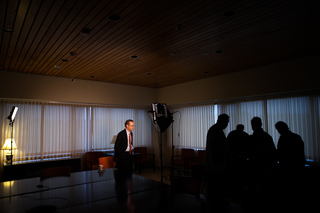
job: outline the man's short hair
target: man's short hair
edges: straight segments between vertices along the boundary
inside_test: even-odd
[[[238,124],[236,128],[237,130],[242,131],[244,130],[244,125],[242,124]]]
[[[253,118],[252,118],[251,122],[252,126],[259,127],[263,126],[262,125],[262,121],[260,117],[255,117]]]
[[[129,125],[130,122],[135,122],[131,119],[129,119],[125,121],[125,128],[128,124]]]
[[[218,117],[217,123],[218,122],[222,122],[220,123],[225,122],[229,122],[229,116],[226,114],[220,114]]]
[[[283,121],[279,121],[275,124],[275,128],[278,130],[283,131],[281,132],[288,130],[289,130],[289,129],[288,125],[284,122]]]

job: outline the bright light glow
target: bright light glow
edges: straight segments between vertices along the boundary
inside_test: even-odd
[[[18,110],[18,107],[14,107],[14,110],[12,115],[11,120],[14,121],[16,114]]]
[[[5,142],[5,143],[1,149],[4,150],[11,150],[11,138],[7,138]],[[12,139],[12,149],[17,149],[17,147],[14,139]]]
[[[13,106],[13,107],[8,117],[7,118],[11,121],[9,122],[13,122],[15,118],[16,114],[18,110],[18,107]]]

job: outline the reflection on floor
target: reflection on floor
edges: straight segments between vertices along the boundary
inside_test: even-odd
[[[154,173],[153,168],[145,168],[141,170],[141,174],[137,171],[138,170],[134,171],[134,174],[142,176],[146,178],[151,179],[155,181],[161,182],[161,168],[157,167],[156,168]],[[202,203],[202,207],[203,205],[205,207],[198,210],[202,213],[211,212],[206,206],[210,205],[211,202],[207,203],[208,202],[206,198],[206,188],[202,183],[201,188],[201,192],[200,199],[196,202]],[[243,213],[243,211],[240,205],[235,201],[230,200],[229,203],[229,207],[226,213]],[[163,175],[162,180],[164,184],[170,185],[170,168],[166,167],[168,168],[163,168],[162,173]],[[175,175],[179,172],[175,171]],[[179,200],[174,202],[179,203]],[[191,203],[191,200],[187,201]]]

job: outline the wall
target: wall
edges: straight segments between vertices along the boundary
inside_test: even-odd
[[[11,72],[0,71],[0,98],[5,98],[28,99],[49,101],[62,102],[85,103],[119,105],[142,106],[151,106],[151,103],[157,101],[157,89],[143,87],[122,85],[116,84],[79,80],[72,82],[71,79],[37,75]]]
[[[320,88],[319,77],[320,55],[299,59],[270,65],[219,76],[185,83],[158,89],[158,99],[160,103],[165,103],[169,106],[174,105],[193,103],[235,98],[285,92],[318,89]]]

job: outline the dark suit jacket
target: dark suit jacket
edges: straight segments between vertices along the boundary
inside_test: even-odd
[[[119,162],[124,157],[125,151],[127,147],[128,140],[126,132],[126,128],[118,133],[116,141],[114,147],[115,154],[114,155],[114,160],[115,162]],[[131,143],[133,147],[133,135],[131,131]]]

